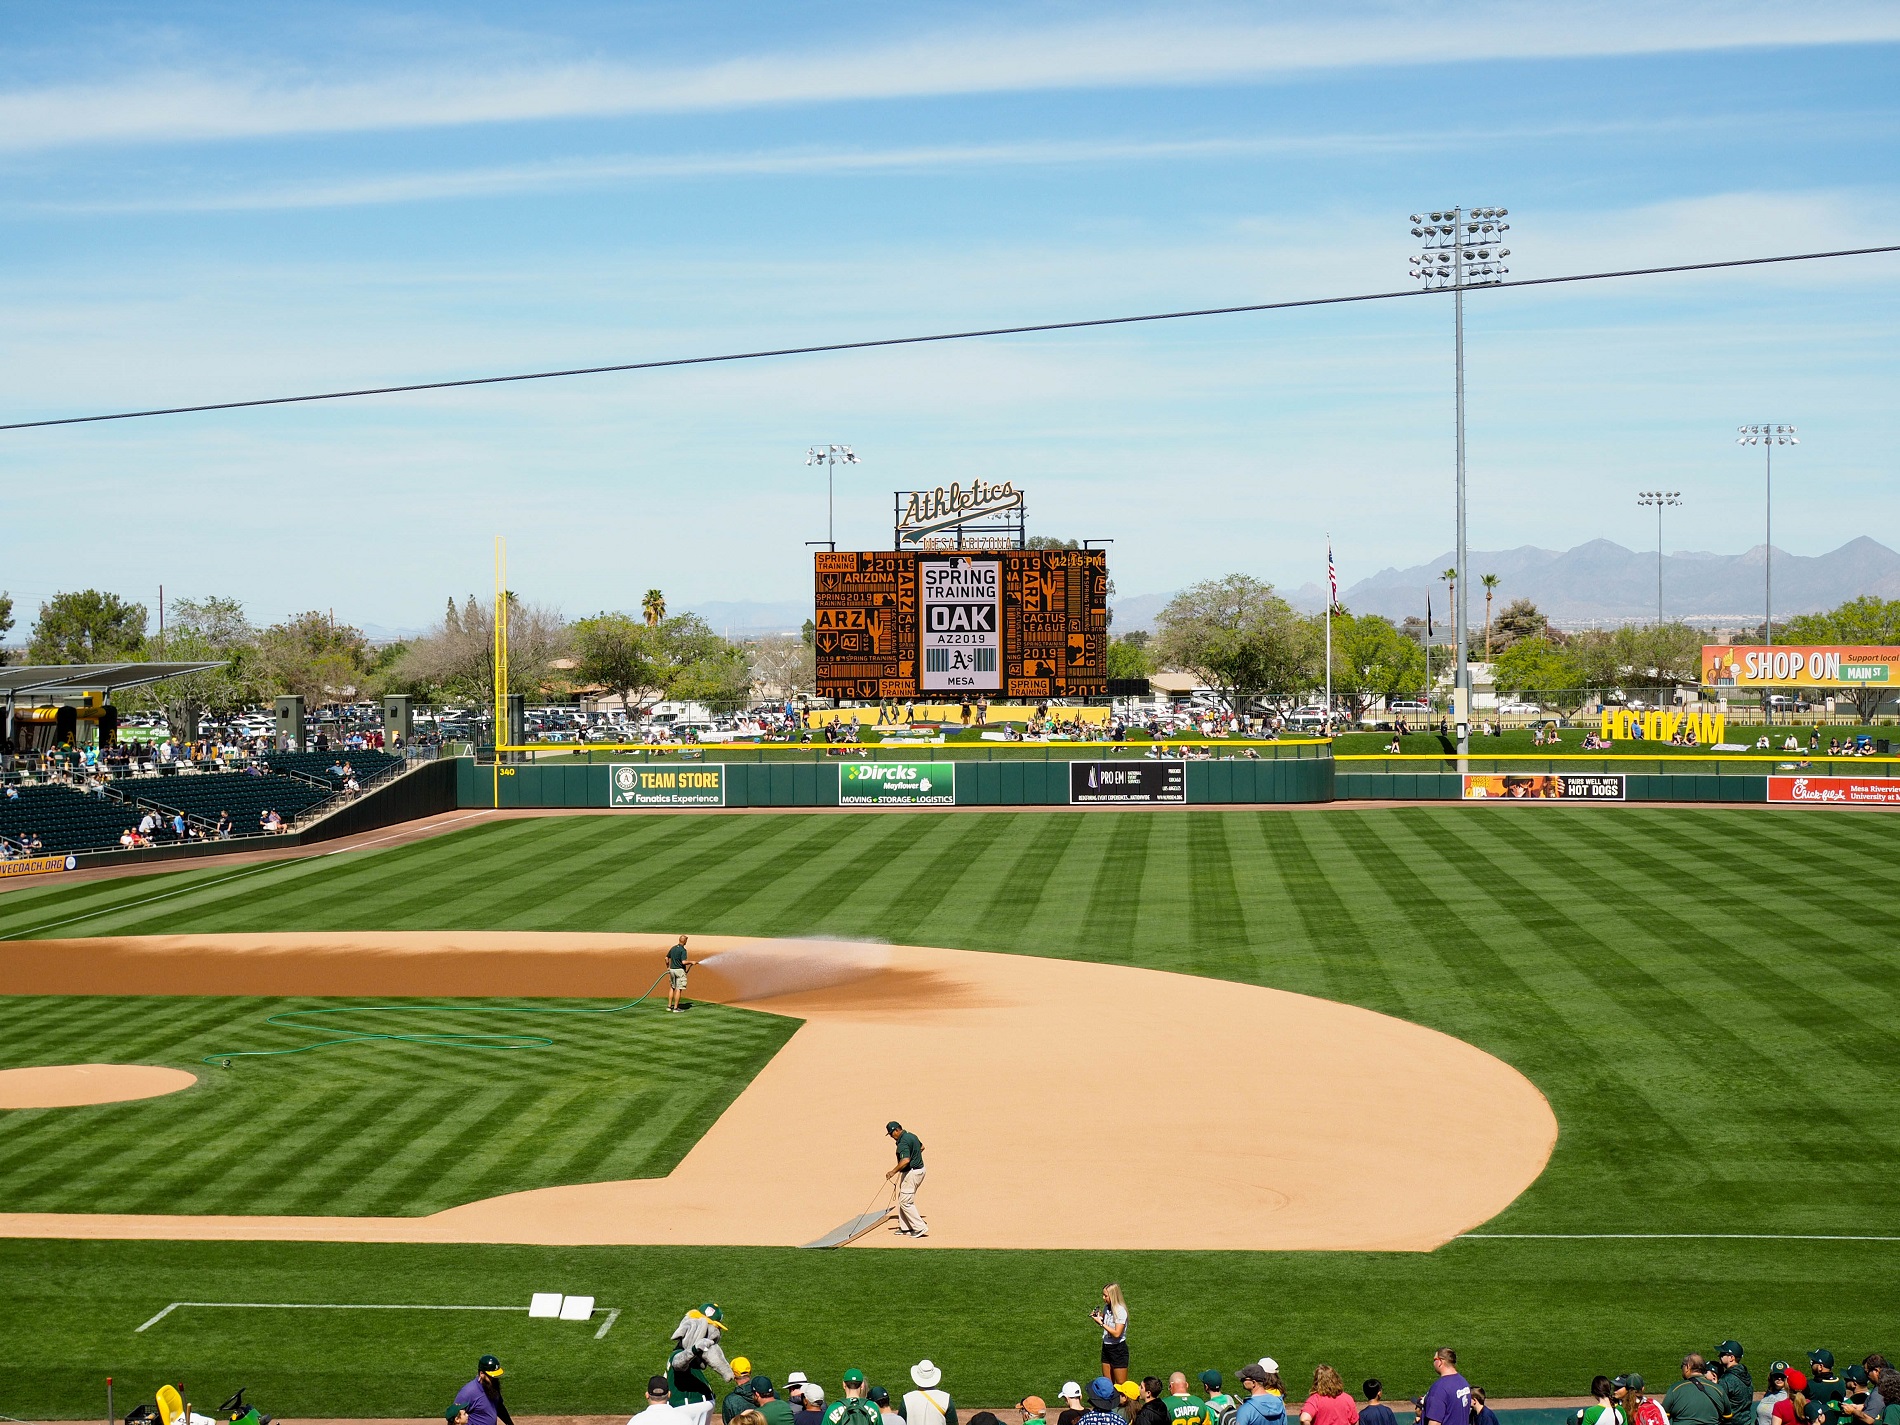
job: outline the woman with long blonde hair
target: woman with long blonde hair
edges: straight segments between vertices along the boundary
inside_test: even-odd
[[[1347,1390],[1339,1373],[1331,1365],[1320,1363],[1314,1370],[1312,1392],[1300,1410],[1301,1425],[1358,1425],[1359,1415],[1356,1404]]]
[[[1102,1290],[1103,1305],[1090,1314],[1102,1330],[1101,1374],[1117,1385],[1126,1381],[1129,1369],[1128,1310],[1122,1290],[1118,1283],[1109,1283]]]

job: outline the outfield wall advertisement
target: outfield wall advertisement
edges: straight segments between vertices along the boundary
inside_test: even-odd
[[[1626,799],[1626,782],[1623,774],[1465,774],[1462,783],[1462,796],[1468,800],[1502,800],[1557,799],[1584,801],[1622,801]]]
[[[1771,775],[1767,780],[1767,800],[1771,803],[1795,803],[1849,805],[1900,805],[1900,777],[1858,777],[1846,775],[1822,777]]]
[[[617,808],[650,807],[722,807],[726,805],[725,766],[718,764],[663,766],[617,764],[611,767],[609,777],[609,806]]]
[[[1781,686],[1832,687],[1900,684],[1900,646],[1790,645],[1769,647],[1740,645],[1704,645],[1702,653],[1702,683],[1716,687],[1760,688]]]
[[[838,800],[840,805],[899,805],[914,806],[955,805],[955,764],[947,762],[923,763],[847,763],[840,770]]]
[[[1186,803],[1185,760],[1164,759],[1133,762],[1070,762],[1070,804],[1131,804]]]
[[[48,855],[0,862],[0,879],[56,873],[75,869],[78,864],[77,857],[72,855]]]

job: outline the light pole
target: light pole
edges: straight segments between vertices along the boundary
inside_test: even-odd
[[[1765,514],[1764,573],[1765,618],[1764,645],[1772,647],[1772,591],[1771,572],[1772,550],[1772,449],[1777,445],[1790,446],[1798,444],[1793,424],[1753,424],[1738,426],[1737,444],[1763,447],[1765,462],[1764,508]]]
[[[861,462],[850,446],[834,443],[816,446],[809,447],[805,464],[809,466],[823,465],[827,470],[827,504],[828,512],[827,545],[835,553],[835,509],[833,497],[833,470],[837,464],[857,464]]]
[[[1460,576],[1456,585],[1454,697],[1459,755],[1463,758],[1469,751],[1470,686],[1467,601],[1469,580],[1463,577],[1467,559],[1463,297],[1466,288],[1500,283],[1508,270],[1502,260],[1510,251],[1500,245],[1509,225],[1502,221],[1509,211],[1503,208],[1453,209],[1411,215],[1411,234],[1420,240],[1421,251],[1410,258],[1412,278],[1423,281],[1428,291],[1450,287],[1454,293],[1455,354],[1456,494],[1456,566]]]
[[[1657,546],[1658,558],[1658,629],[1663,625],[1663,553],[1662,512],[1665,506],[1681,506],[1680,491],[1640,491],[1638,502],[1641,507],[1655,506],[1657,512],[1658,534]]]

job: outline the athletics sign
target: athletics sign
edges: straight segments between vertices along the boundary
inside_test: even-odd
[[[609,806],[617,808],[644,807],[723,807],[726,803],[723,764],[651,765],[615,764],[609,770]]]
[[[840,770],[839,805],[955,805],[955,765],[948,762],[926,763],[845,763]]]
[[[1138,804],[1185,803],[1185,760],[1168,759],[1122,762],[1070,762],[1070,804]]]
[[[1624,774],[1466,774],[1462,780],[1462,796],[1469,800],[1521,800],[1558,799],[1582,801],[1622,801],[1627,798]]]
[[[1702,683],[1708,686],[1749,688],[1783,686],[1832,687],[1900,684],[1900,646],[1796,645],[1774,646],[1704,645],[1702,663]]]
[[[1799,776],[1772,776],[1768,778],[1767,801],[1774,803],[1796,803],[1850,805],[1900,805],[1900,778],[1840,776],[1821,777]]]

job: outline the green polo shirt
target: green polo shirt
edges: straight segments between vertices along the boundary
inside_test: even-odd
[[[1192,1395],[1171,1395],[1164,1397],[1162,1402],[1167,1409],[1173,1425],[1201,1425],[1209,1419],[1206,1403],[1200,1398]]]
[[[795,1425],[793,1409],[788,1402],[777,1399],[758,1402],[755,1407],[764,1417],[768,1425]]]
[[[1714,1386],[1700,1380],[1684,1379],[1677,1382],[1663,1398],[1663,1408],[1673,1425],[1721,1425],[1720,1391]]]
[[[677,943],[670,947],[667,953],[667,964],[670,969],[684,969],[687,961],[687,950],[685,946]]]
[[[895,1156],[900,1163],[908,1158],[911,1169],[920,1169],[924,1167],[922,1145],[917,1135],[905,1129],[899,1133],[895,1146]]]

